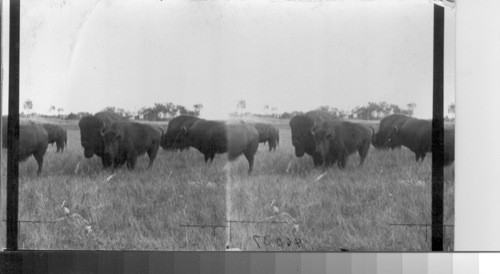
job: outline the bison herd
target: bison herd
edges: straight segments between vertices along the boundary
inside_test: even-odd
[[[415,153],[417,162],[425,157],[426,153],[431,152],[432,142],[432,121],[413,118],[398,114],[389,115],[380,121],[378,132],[371,128],[355,123],[348,122],[321,111],[310,111],[303,115],[294,116],[290,121],[292,136],[292,144],[295,148],[296,157],[301,157],[306,153],[312,157],[315,166],[330,166],[336,164],[341,168],[345,168],[347,157],[357,151],[361,158],[359,166],[363,165],[371,144],[377,149],[393,149],[398,147],[405,146]],[[445,129],[444,136],[444,148],[445,156],[444,165],[450,165],[454,160],[454,129]]]
[[[90,158],[94,155],[100,157],[104,168],[121,168],[125,163],[128,169],[134,169],[138,156],[146,154],[150,157],[148,168],[152,168],[160,146],[165,150],[182,150],[193,147],[203,154],[205,162],[212,161],[216,154],[226,153],[229,161],[234,160],[243,154],[249,164],[248,174],[251,174],[254,166],[254,157],[260,143],[268,143],[270,151],[275,150],[279,142],[279,129],[272,125],[261,123],[248,123],[241,121],[218,121],[202,119],[197,117],[182,115],[172,119],[168,124],[166,131],[158,127],[129,121],[118,115],[107,112],[101,112],[94,115],[81,118],[78,124],[80,131],[81,143],[86,158]],[[362,166],[372,145],[377,149],[392,149],[405,146],[415,153],[416,161],[423,160],[432,147],[432,121],[413,118],[397,114],[387,116],[381,120],[377,133],[373,128],[334,117],[327,112],[319,111],[310,111],[302,115],[296,115],[289,121],[292,142],[297,158],[307,154],[312,157],[314,166],[322,166],[329,167],[336,164],[339,168],[345,168],[348,156],[357,152],[361,159],[358,166]],[[21,162],[33,154],[38,164],[38,175],[42,171],[44,155],[49,144],[56,143],[57,152],[62,152],[67,144],[67,132],[61,126],[50,124],[37,124],[31,123],[20,124],[19,150]],[[454,129],[445,129],[444,143],[445,155],[444,165],[450,165],[454,160]],[[3,147],[6,147],[7,120],[3,117]]]

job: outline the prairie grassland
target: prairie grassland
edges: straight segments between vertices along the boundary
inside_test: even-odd
[[[416,164],[413,152],[406,149],[387,151],[371,149],[364,166],[358,169],[359,155],[351,155],[346,168],[313,169],[311,157],[297,158],[294,154],[287,120],[277,124],[280,128],[280,143],[276,152],[268,152],[268,147],[262,144],[257,151],[253,176],[247,176],[248,163],[243,156],[226,166],[225,155],[217,155],[212,164],[205,165],[202,154],[194,149],[182,152],[160,151],[152,169],[147,171],[148,156],[140,157],[135,171],[128,171],[125,167],[112,174],[112,170],[103,170],[99,158],[84,159],[76,124],[68,124],[68,148],[62,153],[55,153],[56,148],[50,146],[45,157],[44,169],[41,177],[36,176],[36,161],[32,158],[20,164],[19,193],[19,220],[50,221],[43,223],[21,223],[19,247],[25,249],[183,250],[225,250],[227,235],[230,230],[230,246],[246,250],[301,251],[337,251],[342,248],[352,251],[430,251],[430,228],[395,226],[389,224],[431,224],[431,154],[422,163]],[[445,168],[445,224],[454,225],[454,165]],[[445,250],[453,250],[453,226],[445,229]],[[2,152],[2,183],[6,177],[6,150]],[[5,182],[2,186],[2,219],[5,219]],[[5,245],[5,221],[0,227],[0,241]],[[287,236],[293,242],[300,238],[300,245],[286,245]],[[234,221],[276,222],[272,223],[243,223]],[[266,235],[270,239],[267,246],[263,241]],[[230,228],[212,226],[228,226],[228,219],[232,221]],[[286,243],[279,245],[277,238],[281,239]],[[181,225],[200,225],[205,227],[194,227]]]

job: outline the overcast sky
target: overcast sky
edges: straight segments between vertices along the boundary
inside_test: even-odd
[[[429,119],[432,115],[432,53],[433,5],[427,0],[401,0],[314,2],[247,1],[102,1],[24,0],[21,9],[21,51],[20,100],[32,99],[36,113],[48,113],[51,105],[64,109],[64,113],[84,111],[96,112],[108,106],[113,106],[133,111],[156,103],[174,102],[190,108],[197,103],[203,103],[202,117],[221,118],[235,109],[238,99],[245,99],[249,111],[262,112],[264,104],[277,108],[279,112],[295,110],[307,111],[325,105],[347,110],[371,101],[385,101],[403,106],[411,102],[416,103],[415,116]],[[446,11],[445,66],[445,109],[455,98],[455,11]],[[4,2],[4,22],[8,20],[8,4]],[[7,53],[7,44],[5,40],[3,52]]]

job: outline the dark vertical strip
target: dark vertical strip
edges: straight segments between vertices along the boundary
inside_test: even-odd
[[[443,202],[444,184],[443,180],[444,158],[444,143],[443,96],[444,58],[444,8],[438,5],[434,5],[434,27],[433,64],[433,111],[432,134],[432,251],[443,251]]]
[[[10,32],[9,51],[10,55],[9,62],[9,109],[7,139],[8,146],[7,159],[7,250],[12,251],[18,250],[18,184],[19,162],[19,67],[20,45],[20,0],[12,0],[10,3]]]
[[[4,72],[3,61],[2,57],[3,57],[3,36],[3,23],[2,25],[3,19],[3,0],[0,0],[0,115],[3,116],[2,108],[3,102],[3,78]],[[4,145],[2,143],[6,141],[3,138],[3,128],[2,121],[1,117],[0,118],[0,144]],[[0,176],[0,208],[2,205],[2,191],[3,187],[2,176]],[[3,212],[4,211],[0,209],[0,220],[4,220]],[[0,152],[0,168],[1,166],[1,158],[2,152]],[[1,146],[0,149],[1,151]]]

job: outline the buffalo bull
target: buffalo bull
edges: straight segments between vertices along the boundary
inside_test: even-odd
[[[87,158],[91,158],[94,154],[101,158],[104,169],[112,165],[112,160],[110,155],[104,151],[104,142],[103,138],[101,134],[101,130],[110,126],[112,123],[125,120],[126,119],[118,115],[113,113],[107,112],[99,112],[92,116],[86,116],[81,119],[78,124],[80,129],[81,139],[81,144],[84,149],[84,156]]]
[[[417,162],[421,159],[423,161],[427,153],[432,151],[432,120],[410,119],[401,126],[401,127],[395,125],[386,138],[385,145],[390,147],[391,146],[403,145],[415,153],[415,157]],[[444,165],[450,165],[454,160],[454,128],[445,129],[444,134],[444,154],[445,158]]]
[[[322,111],[310,111],[303,115],[297,115],[292,118],[289,123],[291,130],[292,144],[295,148],[295,153],[297,157],[302,157],[305,153],[312,156],[313,160],[314,166],[320,166],[323,162],[321,154],[316,151],[316,144],[312,134],[312,130],[316,128],[321,126],[325,121],[329,121],[338,120],[330,114],[326,112]]]
[[[279,142],[279,130],[274,126],[269,124],[261,123],[255,123],[254,125],[257,130],[259,134],[259,143],[264,143],[268,142],[269,147],[269,151],[273,150],[274,149],[275,150],[277,145]]]
[[[369,151],[372,131],[362,125],[345,121],[325,121],[321,127],[311,131],[316,144],[316,150],[321,156],[326,166],[332,165],[337,163],[340,168],[344,168],[346,164],[348,156],[356,152],[357,151],[361,158],[359,166],[362,166]]]
[[[213,161],[215,154],[221,154],[227,152],[228,160],[232,161],[243,154],[249,163],[249,168],[248,173],[251,174],[253,170],[254,160],[254,156],[258,148],[259,138],[258,132],[254,126],[244,123],[227,123],[219,121],[200,120],[189,128],[183,127],[183,134],[178,138],[184,138],[188,141],[189,145],[200,151],[203,155],[206,163],[208,160]]]
[[[29,156],[33,155],[37,162],[38,166],[37,174],[40,175],[42,171],[44,158],[43,158],[48,146],[48,134],[44,127],[38,124],[29,123],[31,124],[20,124],[19,129],[19,161],[25,161]],[[2,137],[3,141],[2,143],[2,147],[6,148],[8,144],[7,143],[7,123],[2,122],[2,130],[3,132]]]
[[[393,149],[402,145],[395,145],[391,147],[386,147],[385,141],[388,135],[395,126],[400,127],[409,119],[414,119],[405,115],[399,114],[393,114],[385,117],[380,121],[379,128],[377,132],[372,135],[372,139],[371,141],[373,146],[377,149],[382,149],[389,148]]]
[[[161,133],[160,129],[148,125],[132,122],[115,122],[108,128],[104,128],[101,130],[101,134],[104,140],[104,148],[106,153],[110,155],[113,162],[113,167],[118,168],[127,162],[127,168],[131,170],[135,168],[137,157],[147,153],[150,159],[148,168],[152,167],[160,145]]]
[[[182,137],[182,132],[183,128],[189,129],[194,124],[202,119],[192,116],[184,115],[176,117],[169,121],[166,133],[162,135],[161,140],[161,147],[166,150],[180,149],[181,151],[190,147],[186,139]]]
[[[58,125],[44,123],[42,125],[47,132],[48,134],[48,143],[52,145],[56,142],[57,152],[62,152],[67,144],[67,131],[60,126]]]

